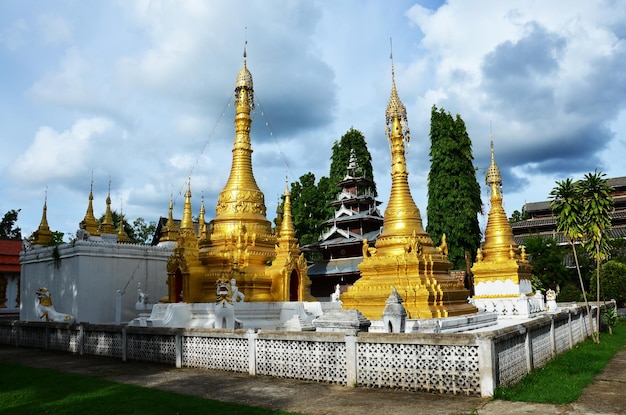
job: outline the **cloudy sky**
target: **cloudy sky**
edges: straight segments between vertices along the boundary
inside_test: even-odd
[[[391,87],[390,41],[392,37],[397,91],[407,108],[412,139],[407,155],[412,193],[426,220],[430,109],[434,104],[464,118],[471,140],[481,185],[490,159],[489,133],[493,133],[497,161],[504,177],[505,208],[509,215],[526,202],[545,200],[555,181],[570,177],[577,179],[597,168],[611,177],[626,176],[626,8],[617,1],[374,1],[200,1],[100,1],[58,0],[53,2],[0,0],[0,215],[11,209],[21,209],[18,224],[26,237],[39,226],[46,190],[50,228],[73,235],[85,214],[93,176],[95,215],[103,214],[109,181],[113,207],[132,220],[141,216],[148,222],[166,216],[171,193],[175,199],[175,216],[181,217],[185,182],[190,176],[195,215],[203,193],[209,217],[229,172],[234,135],[232,98],[235,80],[242,63],[243,44],[247,38],[248,67],[253,76],[257,103],[252,130],[254,175],[265,196],[270,221],[287,177],[291,183],[310,170],[318,177],[328,175],[332,143],[352,127],[364,132],[372,157],[381,201],[385,202],[390,193],[390,157],[385,132],[385,110]],[[483,202],[488,206],[487,188],[483,186]]]

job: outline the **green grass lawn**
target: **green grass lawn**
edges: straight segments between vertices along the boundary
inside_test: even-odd
[[[626,343],[626,319],[620,319],[614,329],[614,334],[600,333],[601,344],[596,344],[590,339],[577,345],[572,349],[558,356],[544,366],[533,371],[514,386],[497,388],[494,395],[496,399],[515,401],[561,404],[574,402],[580,397],[585,387],[589,385],[596,375],[601,372],[616,353],[623,348]]]
[[[107,381],[95,377],[65,373],[50,369],[31,368],[8,362],[0,361],[0,414],[64,414],[87,414],[91,415],[106,414],[148,414],[152,415],[197,414],[243,414],[262,415],[277,414],[286,415],[291,413],[205,399],[197,397]]]

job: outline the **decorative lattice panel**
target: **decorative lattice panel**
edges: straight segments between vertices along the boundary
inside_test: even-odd
[[[171,335],[167,336],[163,335],[145,335],[133,333],[127,335],[127,359],[170,364],[175,365],[176,361],[176,353],[175,336]]]
[[[121,333],[117,332],[95,331],[91,331],[85,330],[83,342],[83,353],[87,355],[95,355],[122,358],[122,344]]]
[[[0,344],[15,344],[15,332],[13,327],[12,326],[4,325],[0,325]]]
[[[552,350],[550,326],[547,325],[536,328],[528,333],[531,339],[533,359],[533,368],[544,366],[553,357]]]
[[[249,371],[248,340],[239,338],[221,338],[199,337],[191,336],[182,338],[182,365],[188,367],[204,368],[246,373]]]
[[[357,343],[358,374],[357,381],[360,385],[370,387],[399,388],[407,390],[471,395],[480,394],[480,387],[478,346],[448,345],[400,344],[376,343]]]
[[[569,325],[568,320],[563,319],[555,322],[554,331],[555,329],[555,348],[556,354],[559,354],[569,350],[570,346]]]
[[[19,328],[19,345],[40,348],[45,348],[46,344],[46,334],[45,327],[33,327],[23,326]]]
[[[257,374],[286,378],[302,379],[327,382],[346,385],[347,372],[346,353],[345,343],[314,341],[257,339],[256,343],[257,357]]]
[[[61,328],[50,328],[48,334],[48,345],[49,349],[54,350],[74,352],[74,353],[78,352],[78,334],[76,330],[67,329]]]
[[[525,335],[519,335],[500,341],[496,340],[495,348],[497,367],[497,374],[498,378],[497,385],[506,386],[512,385],[518,382],[522,377],[528,373],[526,352],[525,345]]]

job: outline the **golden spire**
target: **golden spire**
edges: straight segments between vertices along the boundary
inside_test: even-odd
[[[131,240],[126,232],[124,228],[124,217],[122,207],[121,205],[120,210],[119,220],[118,235],[117,242],[120,243],[129,243],[132,241]]]
[[[95,236],[100,236],[99,228],[99,224],[94,215],[93,210],[93,176],[90,187],[88,207],[84,218],[80,225],[82,229],[86,230],[90,235]]]
[[[115,229],[110,205],[111,205],[110,191],[110,187],[111,183],[109,179],[109,183],[108,194],[106,200],[106,207],[105,216],[100,226],[100,233],[111,234],[115,234]]]
[[[406,108],[400,99],[396,89],[393,59],[391,55],[392,63],[392,89],[386,112],[386,134],[391,145],[392,186],[390,198],[384,214],[383,231],[376,244],[377,249],[381,249],[381,254],[386,254],[385,251],[390,254],[403,252],[404,243],[397,239],[398,236],[407,237],[414,235],[423,238],[425,243],[433,244],[423,227],[420,212],[411,195],[408,180],[408,173],[406,163],[404,142],[410,140]],[[394,239],[398,242],[395,247],[392,242]]]
[[[46,189],[45,198],[43,208],[42,218],[39,226],[37,231],[34,232],[34,245],[48,245],[51,243],[53,235],[49,227],[47,220],[47,187]]]
[[[290,192],[287,183],[285,190],[283,194],[284,198],[284,210],[280,230],[280,239],[295,238],[295,232],[293,223],[292,219],[292,215],[290,197]]]
[[[205,239],[207,235],[207,228],[205,220],[205,212],[204,197],[204,193],[202,193],[201,200],[201,204],[198,219],[198,233],[201,235],[201,239]]]
[[[179,230],[174,221],[173,216],[173,197],[172,192],[170,196],[169,208],[168,219],[165,226],[162,230],[161,234],[160,241],[177,241],[179,234]]]
[[[191,202],[191,196],[192,196],[190,188],[190,178],[188,178],[187,189],[186,189],[184,206],[183,211],[183,216],[181,221],[180,230],[183,232],[188,232],[195,233],[193,224]]]
[[[254,94],[252,77],[246,66],[246,52],[244,47],[244,59],[243,66],[238,75],[235,86],[235,103],[236,113],[234,122],[236,132],[233,150],[231,171],[227,182],[224,188],[219,194],[216,209],[216,221],[233,219],[242,217],[241,213],[245,212],[246,219],[259,220],[265,220],[266,208],[263,195],[258,186],[253,175],[251,157],[253,151],[251,146],[250,135],[252,120],[250,114],[254,106]]]
[[[508,259],[511,249],[517,250],[517,246],[514,241],[512,229],[508,220],[502,204],[502,196],[500,190],[502,183],[500,171],[495,161],[493,139],[490,134],[491,146],[491,164],[488,170],[486,179],[487,185],[491,187],[491,207],[488,216],[487,226],[485,232],[485,242],[482,251],[483,256],[485,260],[497,258]]]

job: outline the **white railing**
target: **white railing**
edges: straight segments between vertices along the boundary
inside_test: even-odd
[[[79,354],[105,356],[127,360],[150,361],[174,366],[212,369],[332,383],[347,386],[390,388],[440,393],[491,396],[498,385],[513,385],[533,369],[542,366],[559,353],[567,350],[591,335],[593,328],[589,327],[585,307],[575,307],[553,314],[548,314],[508,327],[471,333],[412,333],[408,334],[360,333],[356,336],[335,332],[246,331],[242,330],[150,328],[106,325],[0,321],[0,344],[66,351]]]

